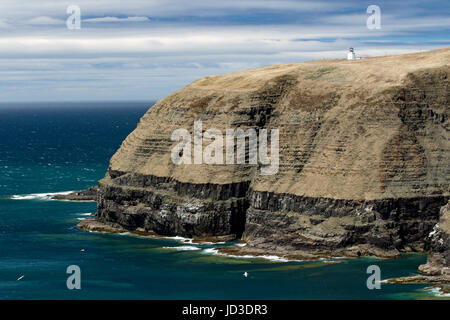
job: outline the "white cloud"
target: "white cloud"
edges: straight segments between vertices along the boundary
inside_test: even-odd
[[[318,1],[308,0],[299,1],[293,0],[190,0],[129,0],[125,1],[121,0],[78,0],[72,3],[78,5],[81,9],[82,14],[88,14],[91,16],[103,16],[107,15],[116,16],[121,15],[132,16],[137,14],[145,16],[173,17],[182,16],[222,16],[239,12],[245,12],[251,13],[257,10],[288,10],[291,12],[328,12],[351,5],[348,1],[316,0]],[[27,17],[39,15],[52,16],[60,16],[65,14],[65,10],[70,3],[65,1],[45,0],[24,0],[20,1],[14,0],[1,0],[0,5],[0,15],[7,13],[12,17]]]
[[[87,19],[83,19],[83,22],[142,22],[151,20],[147,17],[141,16],[136,16],[123,18],[117,17],[107,16],[109,17],[91,18]]]
[[[348,47],[355,47],[358,54],[370,56],[428,50],[448,45],[450,22],[444,11],[426,10],[418,5],[416,9],[407,10],[399,3],[390,8],[385,7],[396,2],[391,0],[382,6],[382,29],[373,31],[367,29],[365,7],[355,0],[334,1],[248,0],[77,0],[74,4],[81,6],[82,30],[68,30],[65,25],[67,5],[71,2],[48,0],[0,0],[0,30],[9,29],[0,35],[0,75],[1,81],[0,100],[46,100],[120,98],[146,99],[160,98],[202,76],[230,72],[267,65],[325,58],[345,58]]]
[[[12,27],[7,23],[5,22],[0,19],[0,29],[4,29]]]
[[[240,54],[253,55],[272,55],[282,52],[296,51],[311,52],[318,52],[335,48],[341,48],[342,43],[356,47],[360,40],[350,40],[356,38],[372,37],[373,33],[363,26],[359,28],[352,26],[341,26],[332,30],[326,26],[289,26],[239,26],[217,27],[192,27],[188,29],[183,29],[175,26],[164,28],[144,28],[139,31],[115,28],[113,32],[109,29],[100,30],[87,28],[82,28],[81,32],[71,32],[63,28],[56,34],[23,35],[0,38],[0,57],[14,57],[18,56],[31,58],[50,56],[54,58],[82,57],[87,58],[105,57],[164,56],[174,58],[187,55],[209,56],[218,54],[223,56]],[[378,36],[390,36],[388,32],[383,29],[377,32]],[[322,38],[334,38],[334,41],[318,41]]]
[[[65,21],[63,20],[45,16],[39,16],[41,17],[36,17],[29,20],[25,22],[26,24],[33,25],[61,25],[65,23]]]

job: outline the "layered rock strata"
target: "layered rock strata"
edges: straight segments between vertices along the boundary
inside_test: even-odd
[[[319,61],[275,66],[203,78],[172,94],[151,107],[112,158],[106,177],[99,182],[97,222],[130,230],[142,230],[168,236],[201,237],[225,237],[245,240],[247,245],[235,251],[310,257],[337,255],[366,255],[395,256],[401,251],[421,251],[426,249],[428,236],[439,219],[439,208],[447,203],[450,192],[449,91],[450,48],[430,52],[350,61],[343,60]],[[201,120],[203,131],[214,128],[224,132],[228,129],[279,129],[279,169],[275,175],[261,175],[262,164],[173,164],[171,152],[178,141],[171,141],[173,131],[182,128],[193,134],[194,122]]]

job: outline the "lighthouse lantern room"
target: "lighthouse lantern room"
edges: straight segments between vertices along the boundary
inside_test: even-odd
[[[356,60],[356,55],[354,51],[354,48],[352,47],[350,48],[349,49],[349,50],[347,58],[349,60]]]

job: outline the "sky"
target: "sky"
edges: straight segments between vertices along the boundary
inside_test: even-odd
[[[450,47],[450,0],[366,1],[223,0],[0,0],[0,102],[29,101],[158,100],[204,76],[260,67],[273,64],[289,63],[320,59],[345,58],[349,47],[354,47],[358,56],[364,57],[408,53]],[[373,13],[366,13],[370,4],[380,7],[380,28],[368,28],[367,21]],[[67,23],[72,27],[74,21],[66,11],[72,4],[80,8],[80,29],[68,28]]]

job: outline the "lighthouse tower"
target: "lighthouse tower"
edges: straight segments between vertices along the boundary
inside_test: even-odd
[[[356,55],[354,51],[354,48],[352,47],[348,49],[350,50],[349,51],[347,57],[348,60],[356,60]]]

